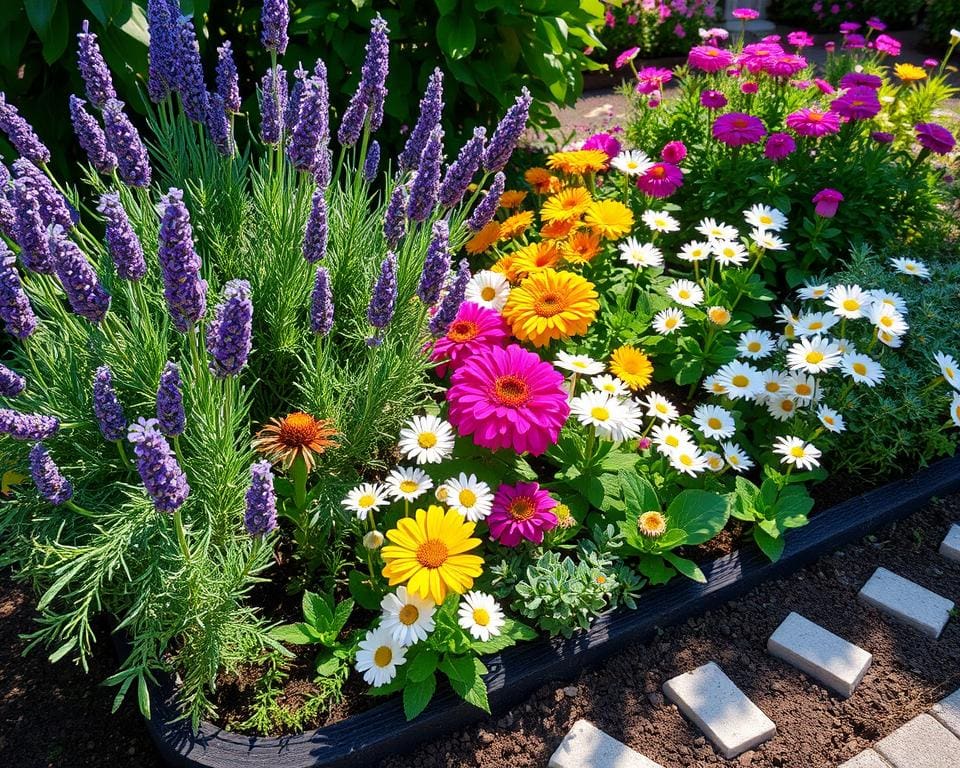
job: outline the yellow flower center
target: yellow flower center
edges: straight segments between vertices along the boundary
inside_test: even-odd
[[[476,495],[471,489],[462,489],[458,495],[458,499],[460,506],[467,507],[472,507],[476,503],[477,499]]]
[[[759,215],[758,219],[761,223],[765,225],[769,225],[773,223],[773,218],[768,215],[764,214],[760,216]]]
[[[482,288],[480,295],[484,301],[492,301],[496,296],[496,290],[490,286],[486,286]]]
[[[658,511],[649,511],[642,514],[638,520],[638,528],[643,535],[650,536],[660,536],[666,529],[666,520],[662,513]]]
[[[798,395],[806,397],[812,394],[812,388],[808,385],[804,383],[798,383],[795,387],[795,391]]]
[[[860,362],[855,362],[852,366],[853,371],[859,375],[863,376],[867,374],[867,369],[866,365]]]
[[[794,409],[794,405],[792,401],[788,399],[784,399],[780,404],[780,409],[785,412],[789,413]]]
[[[591,410],[591,417],[598,421],[606,421],[610,418],[609,410],[604,407],[599,406],[595,407]]]
[[[951,367],[947,366],[944,371],[945,375],[945,378],[952,380],[955,376],[955,370]]]
[[[412,493],[416,491],[419,487],[419,485],[416,481],[407,479],[400,482],[399,486],[399,490],[404,493]]]
[[[678,293],[679,298],[683,299],[687,299],[690,298],[690,292],[685,289],[681,289]]]
[[[406,604],[400,609],[398,616],[399,621],[404,625],[407,626],[413,625],[419,618],[419,611],[417,607],[411,604]]]
[[[799,445],[794,445],[796,446],[791,447],[790,452],[791,456],[798,458],[802,458],[805,454],[803,446]]]
[[[438,439],[435,433],[427,431],[420,434],[417,439],[418,445],[422,448],[428,449],[437,445]]]
[[[416,555],[416,558],[420,565],[426,568],[433,569],[438,568],[444,564],[448,558],[449,554],[446,544],[441,539],[428,539],[419,545]]]
[[[680,454],[678,457],[679,462],[687,467],[692,466],[694,462],[692,457],[688,454]]]
[[[469,321],[457,321],[452,324],[447,334],[449,339],[455,342],[462,343],[472,340],[478,335],[478,328],[475,322]]]
[[[834,425],[835,421],[833,417],[829,415],[823,415],[823,420],[826,424],[830,425]]]
[[[490,616],[488,611],[483,608],[475,608],[473,611],[473,620],[476,625],[484,627],[490,623]]]
[[[755,353],[759,352],[762,348],[761,342],[755,341],[750,341],[747,346],[748,351]]]
[[[668,411],[666,404],[662,403],[657,403],[655,407],[657,412],[665,415]]]
[[[504,375],[496,378],[493,384],[493,397],[503,405],[513,407],[518,407],[523,405],[529,399],[529,388],[526,382],[522,378],[512,375]]]
[[[768,381],[765,385],[765,391],[772,393],[776,393],[780,391],[780,384],[776,381]]]
[[[531,519],[534,515],[536,510],[536,506],[533,499],[527,496],[519,496],[512,501],[508,508],[508,512],[514,521],[521,522]]]
[[[541,317],[549,318],[559,313],[563,310],[563,305],[559,296],[554,293],[545,293],[535,300],[533,307],[535,313]]]
[[[731,379],[731,383],[738,388],[746,388],[749,384],[749,378],[742,374],[737,374]]]
[[[843,300],[842,305],[843,309],[850,311],[854,311],[860,308],[860,304],[857,300],[850,298]]]
[[[733,466],[739,466],[739,457],[735,454],[731,454],[726,456],[726,460]]]
[[[885,326],[889,327],[893,325],[893,318],[889,316],[882,316],[880,319],[881,324]]]
[[[360,508],[368,508],[374,505],[375,501],[375,497],[371,494],[363,494],[359,498],[357,503]]]
[[[386,646],[379,646],[376,650],[373,656],[373,660],[376,666],[383,668],[388,666],[391,662],[393,657],[393,653],[390,647]]]
[[[675,448],[679,446],[680,444],[679,438],[671,434],[666,437],[664,441],[667,446]]]
[[[813,321],[808,326],[810,330],[819,330],[823,328],[823,321]]]
[[[722,422],[719,418],[715,417],[710,417],[707,422],[710,428],[716,430],[720,429],[722,426]]]
[[[805,358],[806,362],[813,365],[821,363],[825,357],[823,353],[817,350],[812,351],[808,352]]]
[[[678,322],[678,318],[674,316],[671,316],[666,319],[664,324],[666,328],[672,329],[676,326]]]

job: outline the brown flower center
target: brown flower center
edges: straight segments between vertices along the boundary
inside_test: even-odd
[[[381,646],[376,649],[373,657],[374,663],[379,667],[385,667],[389,665],[393,658],[393,652],[389,646]]]
[[[563,308],[563,304],[559,296],[554,293],[545,293],[536,299],[534,303],[534,310],[536,314],[542,317],[551,317],[561,312]]]
[[[399,621],[404,625],[407,626],[413,625],[419,618],[419,611],[415,605],[407,604],[400,609],[398,616]]]
[[[492,301],[496,296],[496,290],[491,286],[484,286],[481,291],[481,298],[485,301]]]
[[[525,496],[518,496],[510,504],[508,508],[508,512],[514,521],[521,522],[526,521],[532,518],[536,510],[536,506],[534,501],[531,497]]]
[[[319,422],[308,414],[301,412],[293,412],[283,419],[280,425],[278,439],[284,446],[293,448],[307,445],[317,439],[321,432],[321,426]]]

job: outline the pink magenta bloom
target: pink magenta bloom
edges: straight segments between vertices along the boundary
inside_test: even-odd
[[[517,453],[541,454],[557,441],[560,431],[570,412],[562,374],[534,353],[514,344],[505,348],[489,347],[466,359],[451,375],[451,386],[446,395],[449,404],[448,417],[461,436],[472,435],[475,444],[493,450],[509,448]]]
[[[759,18],[759,12],[751,8],[738,8],[733,10],[732,15],[739,20],[747,21]]]
[[[804,70],[808,65],[807,59],[800,55],[787,53],[782,55],[769,58],[764,65],[763,71],[773,77],[790,77]]]
[[[836,45],[834,41],[828,41],[824,44],[824,48],[827,53],[832,53],[835,51]]]
[[[830,103],[830,110],[843,117],[853,120],[863,120],[872,118],[880,112],[881,106],[877,94],[873,89],[861,86],[857,86],[848,90],[841,96]]]
[[[700,101],[703,106],[708,109],[720,109],[727,105],[728,101],[725,95],[720,91],[708,89],[701,92]]]
[[[677,165],[687,156],[687,149],[682,141],[676,140],[664,145],[661,152],[661,157],[665,162]]]
[[[764,156],[769,159],[775,162],[786,157],[791,154],[796,150],[796,144],[792,136],[786,133],[779,132],[770,134],[766,142],[764,149]]]
[[[866,47],[866,41],[865,37],[859,34],[847,34],[843,43],[843,48],[850,49],[862,49]]]
[[[660,162],[655,164],[637,179],[637,187],[647,195],[658,198],[666,198],[673,194],[677,189],[683,185],[683,173],[680,168],[670,162]]]
[[[840,202],[844,200],[843,195],[837,190],[830,188],[823,188],[812,197],[812,201],[815,206],[815,213],[820,216],[826,218],[831,218],[835,216]]]
[[[818,89],[823,93],[828,95],[832,95],[836,92],[835,88],[827,81],[821,78],[815,78],[814,83]]]
[[[814,45],[814,38],[805,31],[794,31],[787,35],[787,43],[800,49]]]
[[[754,73],[765,71],[773,59],[787,55],[782,46],[776,43],[765,43],[761,42],[748,45],[743,48],[739,61],[749,72]]]
[[[954,147],[956,142],[954,137],[950,131],[941,125],[934,123],[923,123],[915,125],[915,130],[918,142],[923,148],[935,153],[942,155],[949,153]]]
[[[841,22],[839,26],[839,31],[844,35],[855,32],[859,29],[861,25],[857,22]]]
[[[825,112],[813,109],[805,108],[787,115],[785,119],[786,126],[801,136],[818,138],[828,134],[838,133],[840,126],[839,114],[832,112]]]
[[[720,72],[734,63],[734,56],[730,51],[713,46],[702,45],[691,48],[687,59],[689,67],[709,73]]]
[[[615,60],[615,68],[619,69],[635,59],[640,51],[640,47],[632,47],[622,52]]]
[[[535,482],[512,485],[501,484],[494,496],[492,510],[486,519],[491,537],[507,547],[515,547],[524,539],[536,544],[543,543],[544,533],[556,527],[558,521],[553,511],[557,503],[550,495]]]
[[[615,157],[620,153],[621,145],[619,141],[610,134],[605,132],[598,132],[587,138],[583,145],[582,149],[597,149],[602,151],[611,159]]]
[[[445,335],[435,341],[431,355],[431,361],[440,361],[435,370],[440,377],[445,376],[448,369],[456,370],[468,359],[477,353],[491,346],[505,346],[510,338],[509,327],[497,311],[471,302],[463,302],[460,307],[456,316]]]
[[[872,17],[866,21],[866,25],[872,29],[881,32],[886,30],[887,26],[882,20],[877,17]]]
[[[874,42],[877,51],[891,56],[899,56],[901,51],[901,43],[891,36],[884,34],[879,34]]]
[[[928,58],[923,61],[923,66],[930,68],[936,68],[939,64],[939,60],[934,58]]]
[[[714,138],[729,146],[734,147],[757,143],[767,134],[766,128],[760,119],[750,114],[738,112],[722,114],[714,121],[712,132]]]
[[[877,90],[882,86],[883,81],[879,76],[861,72],[849,72],[841,77],[840,83],[840,87],[844,89],[849,89],[855,87],[866,87]]]
[[[880,131],[875,131],[870,134],[870,138],[879,143],[884,144],[889,144],[893,142],[895,138],[894,134]]]
[[[740,86],[740,90],[743,94],[750,95],[757,93],[759,88],[758,83],[751,81],[744,81]]]
[[[638,71],[637,76],[636,92],[643,94],[651,94],[662,90],[663,85],[671,80],[673,76],[671,70],[663,68],[653,67],[647,67]]]

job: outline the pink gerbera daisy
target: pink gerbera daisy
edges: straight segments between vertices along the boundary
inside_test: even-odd
[[[460,306],[457,316],[450,326],[446,334],[435,341],[431,355],[431,361],[441,361],[435,370],[440,377],[445,376],[448,369],[455,370],[461,366],[466,359],[480,351],[491,346],[505,346],[510,336],[510,328],[497,311],[471,302],[465,302]]]
[[[812,137],[819,137],[829,134],[838,133],[840,126],[839,117],[836,113],[807,108],[803,108],[787,115],[785,119],[786,126],[801,136]]]
[[[714,138],[732,147],[756,143],[766,135],[767,131],[762,121],[758,118],[750,114],[738,112],[731,112],[719,116],[714,122],[712,131]]]
[[[711,73],[719,72],[733,64],[734,56],[730,51],[713,46],[694,46],[688,54],[688,65],[692,68]]]
[[[542,454],[557,441],[560,431],[570,412],[562,374],[534,353],[514,344],[505,348],[489,347],[466,359],[451,375],[451,386],[447,393],[449,419],[461,436],[472,435],[475,444],[493,450],[509,448],[518,453]]]
[[[683,173],[680,168],[670,162],[657,162],[637,179],[637,187],[646,194],[658,198],[666,198],[673,194],[677,189],[683,185]]]
[[[513,486],[501,484],[494,497],[492,511],[486,519],[492,538],[505,546],[514,547],[524,539],[539,545],[543,541],[544,533],[556,527],[557,518],[553,511],[557,503],[552,497],[535,482],[513,484]]]

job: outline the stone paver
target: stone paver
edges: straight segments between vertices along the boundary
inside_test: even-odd
[[[840,765],[839,768],[890,768],[890,764],[885,761],[872,749],[867,749],[856,756]]]
[[[957,768],[960,764],[960,740],[939,722],[928,714],[921,714],[874,745],[874,749],[895,768]]]
[[[880,566],[859,592],[858,598],[862,601],[913,627],[924,634],[933,638],[938,638],[950,616],[950,612],[954,606],[953,602]]]
[[[960,562],[960,525],[953,524],[948,532],[939,549],[940,554],[949,559]]]
[[[716,746],[726,759],[730,759],[772,738],[776,733],[776,725],[732,682],[716,663],[710,662],[698,668],[667,681],[663,686],[664,693],[687,717],[695,723]]]
[[[960,688],[957,691],[942,700],[931,708],[930,713],[957,736],[960,737]],[[958,756],[958,765],[960,765],[960,756]]]
[[[872,661],[872,654],[847,641],[797,613],[791,612],[770,637],[767,646],[768,652],[794,666],[843,697],[850,697],[867,671]]]
[[[548,768],[663,768],[658,764],[653,762],[597,728],[587,721],[581,719],[576,722],[549,760]]]

